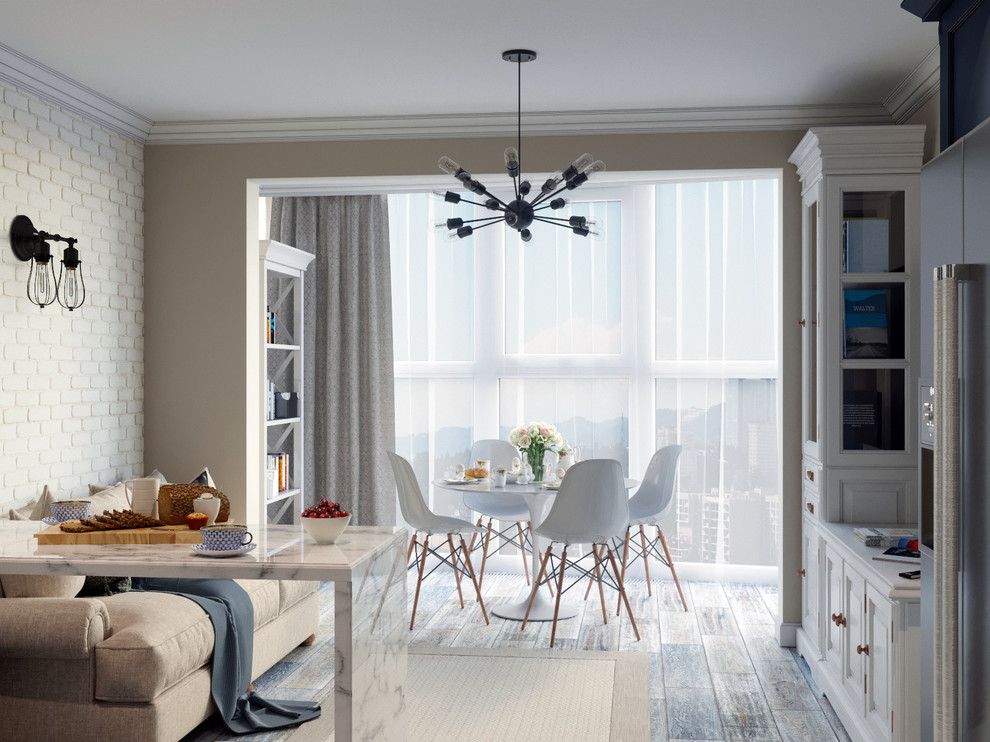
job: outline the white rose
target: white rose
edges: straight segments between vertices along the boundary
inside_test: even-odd
[[[509,435],[509,442],[514,446],[518,446],[519,440],[519,433],[514,429]]]
[[[519,440],[518,446],[525,449],[529,447],[531,443],[531,438],[527,435],[523,435]]]
[[[553,443],[558,446],[562,445],[564,441],[563,437],[559,434],[555,434],[553,438]]]

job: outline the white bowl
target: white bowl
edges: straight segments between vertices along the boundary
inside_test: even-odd
[[[335,518],[324,518],[302,517],[301,519],[306,530],[311,537],[319,544],[333,544],[341,535],[351,520],[351,515]]]

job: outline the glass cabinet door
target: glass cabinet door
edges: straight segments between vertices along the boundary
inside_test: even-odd
[[[804,205],[804,253],[802,257],[803,300],[801,325],[802,329],[802,401],[803,407],[802,422],[806,454],[818,457],[817,446],[820,432],[819,417],[819,344],[818,340],[819,322],[819,229],[820,210],[818,200],[814,199]]]
[[[841,447],[842,451],[904,451],[906,447],[905,429],[906,391],[906,350],[905,194],[903,190],[857,191],[842,191],[841,258],[842,264],[840,301],[842,344],[840,381],[842,393],[842,426]]]

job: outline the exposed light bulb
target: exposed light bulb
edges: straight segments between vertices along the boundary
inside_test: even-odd
[[[462,168],[448,156],[444,155],[439,158],[438,163],[439,168],[451,175],[456,177],[458,173]]]
[[[435,226],[438,229],[445,229],[452,230],[462,226],[463,224],[463,219],[459,218],[451,218],[444,221],[436,223]]]
[[[35,256],[31,260],[31,267],[28,278],[27,295],[30,301],[41,308],[49,305],[55,301],[57,296],[57,284],[48,243],[42,240]]]
[[[604,172],[606,170],[606,166],[604,162],[600,160],[596,160],[589,166],[584,170],[584,174],[589,176],[596,173],[600,172]]]
[[[570,180],[576,175],[584,170],[593,163],[594,159],[592,155],[588,153],[584,153],[579,157],[563,172],[563,180]]]
[[[520,164],[518,150],[514,147],[510,146],[504,150],[504,159],[507,172],[509,176],[514,179],[518,177],[520,173]]]
[[[558,170],[546,180],[541,189],[544,194],[550,193],[557,189],[562,179],[562,174]]]

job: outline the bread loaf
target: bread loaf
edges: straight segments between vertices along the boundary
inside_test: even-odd
[[[221,501],[221,506],[215,522],[223,522],[228,520],[230,511],[230,504],[228,498],[216,489],[207,485],[178,483],[164,485],[160,487],[158,495],[158,514],[160,519],[169,525],[185,525],[187,515],[194,511],[193,500],[207,493],[212,493],[214,497],[219,497]]]

